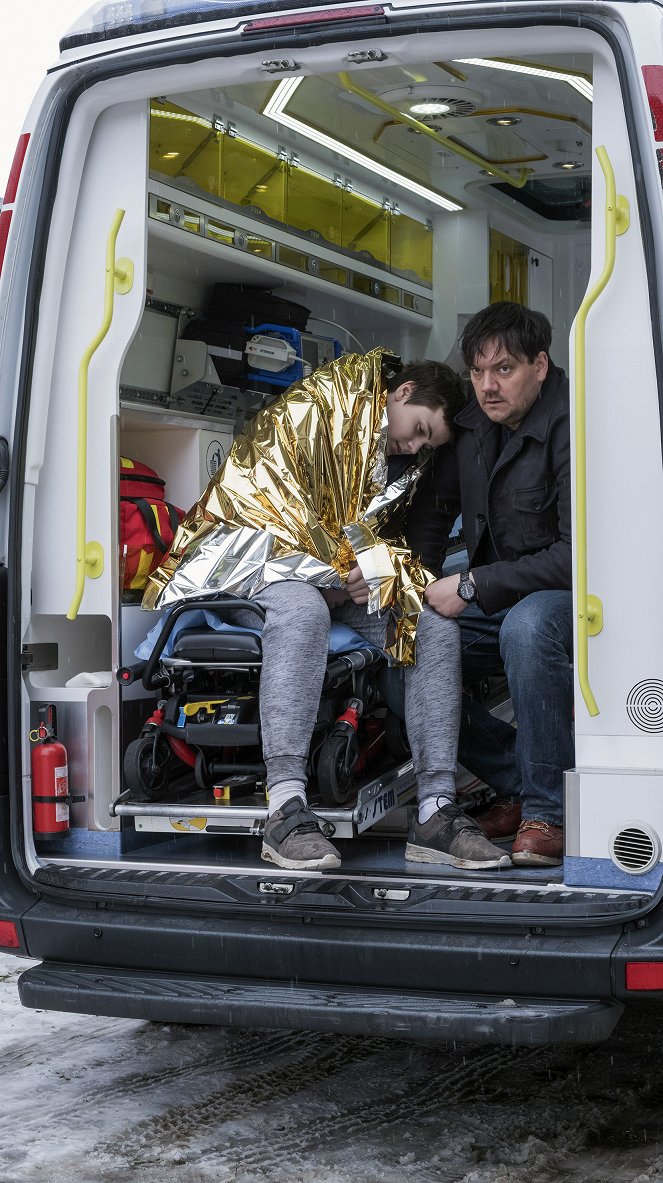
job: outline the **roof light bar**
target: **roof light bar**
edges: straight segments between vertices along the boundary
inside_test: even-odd
[[[556,80],[564,82],[571,86],[586,99],[591,102],[593,101],[593,87],[590,81],[582,75],[543,66],[513,62],[503,59],[469,58],[471,59],[453,59],[458,64],[473,65]]]
[[[207,15],[209,20],[222,19],[222,0],[157,0],[107,0],[91,4],[74,22],[60,41],[61,52],[80,45],[91,44],[112,38],[133,35],[153,28],[169,28],[206,19]]]
[[[261,7],[250,0],[241,0],[236,4],[230,4],[228,0],[97,0],[73,24],[60,42],[61,52],[80,46],[161,29],[170,30],[185,25],[222,21],[230,16],[241,17],[243,10],[248,15]],[[336,6],[312,12],[309,0],[292,0],[292,7],[310,10],[301,15],[277,16],[249,20],[243,27],[242,32],[256,32],[302,24],[318,24],[336,20],[354,21],[360,19],[384,16],[384,9],[379,5]]]
[[[341,141],[310,127],[300,120],[284,111],[287,105],[304,79],[300,77],[291,77],[280,82],[262,112],[267,117],[276,121],[309,139],[317,145],[338,153],[346,159],[372,172],[393,184],[421,197],[450,212],[460,211],[463,205],[402,175],[372,159]]]

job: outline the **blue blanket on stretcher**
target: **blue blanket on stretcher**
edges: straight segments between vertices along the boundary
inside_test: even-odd
[[[245,634],[260,635],[260,629],[254,629],[233,625],[220,619],[214,612],[200,609],[193,609],[189,612],[183,613],[176,623],[163,650],[163,657],[171,656],[178,636],[184,629],[208,627],[218,633],[227,632]],[[330,633],[329,654],[336,655],[366,646],[373,649],[377,648],[351,628],[333,620]],[[166,618],[164,613],[135,650],[136,657],[141,660],[148,660],[154,648]]]

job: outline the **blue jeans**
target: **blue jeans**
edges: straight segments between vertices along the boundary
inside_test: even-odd
[[[562,825],[563,772],[574,765],[573,708],[573,612],[571,591],[541,591],[530,594],[510,609],[486,617],[477,605],[469,605],[460,616],[463,683],[468,686],[492,675],[506,675],[517,724],[517,730],[495,717],[480,703],[463,696],[458,757],[462,764],[492,787],[500,797],[521,796],[522,818],[534,819]]]

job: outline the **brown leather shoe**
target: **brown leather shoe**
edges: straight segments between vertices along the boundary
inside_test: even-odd
[[[521,809],[520,802],[511,798],[504,798],[494,803],[489,809],[474,815],[475,820],[489,840],[509,840],[515,838],[519,826],[521,822]]]
[[[521,823],[512,848],[512,861],[516,866],[554,866],[562,863],[563,849],[563,828],[546,822],[528,819]]]

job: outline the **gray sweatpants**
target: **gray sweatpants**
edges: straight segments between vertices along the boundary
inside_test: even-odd
[[[327,659],[331,617],[328,605],[316,586],[297,581],[286,581],[270,585],[253,598],[267,613],[262,635],[263,662],[260,686],[260,712],[264,761],[267,768],[268,789],[285,780],[306,780],[306,763],[319,705]],[[418,801],[441,794],[452,799],[455,795],[455,776],[461,698],[460,633],[457,621],[444,618],[425,605],[417,626],[417,664],[404,670],[405,720],[418,788]],[[349,602],[333,612],[335,616],[378,647],[383,647],[386,619],[367,612],[366,608]],[[256,625],[247,612],[246,624]]]

